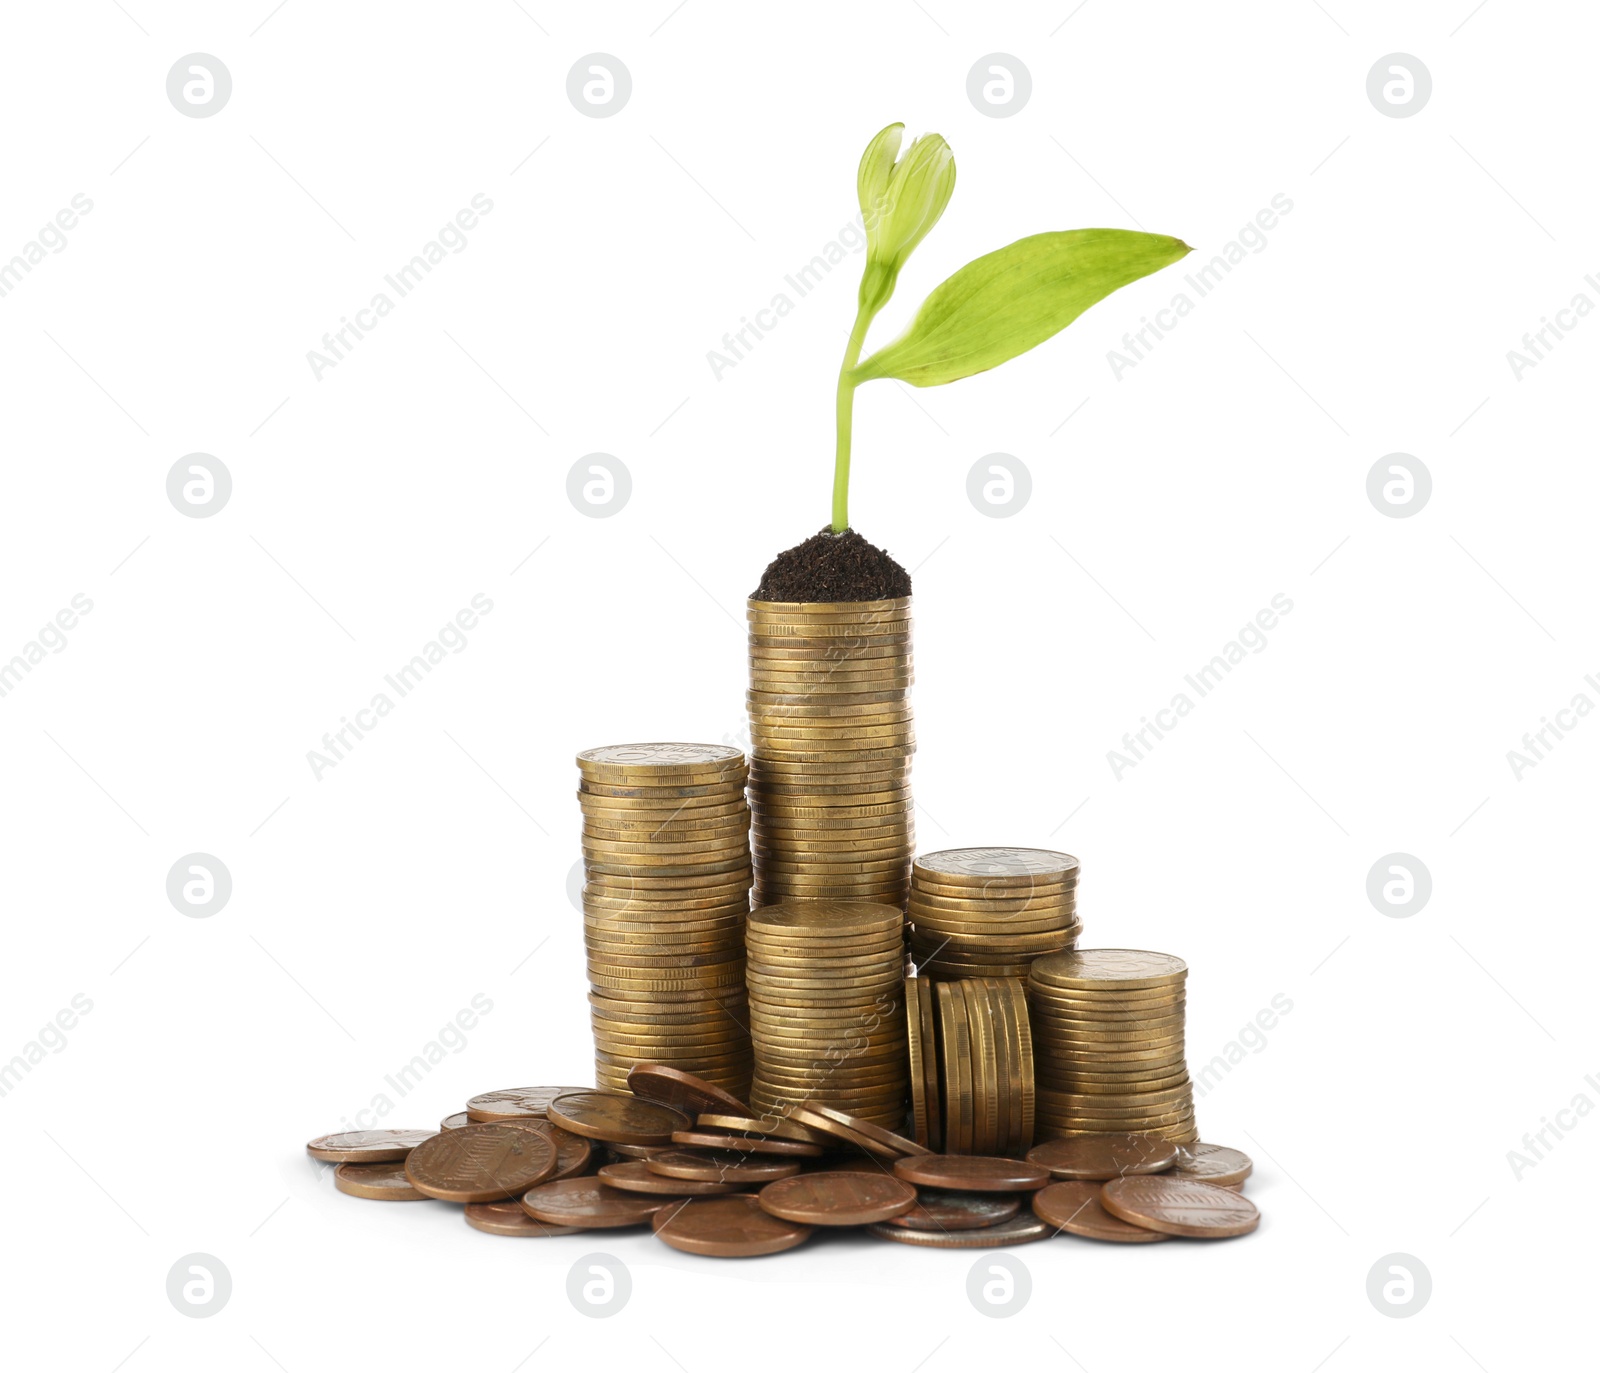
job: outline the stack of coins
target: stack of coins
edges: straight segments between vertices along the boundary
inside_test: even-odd
[[[790,1108],[808,1102],[819,1103],[891,1129],[900,1129],[905,1116],[908,1085],[908,1048],[902,1002],[904,973],[903,918],[898,907],[864,902],[809,900],[760,907],[749,916],[747,933],[750,1024],[754,1049],[754,1074],[749,1100],[755,1114],[786,1115]]]
[[[1180,1142],[1196,1141],[1191,1081],[1187,1072],[1184,1046],[1185,962],[1172,955],[1132,950],[1099,949],[1067,951],[1035,960],[1030,970],[1028,992],[1035,1039],[1039,1133],[1043,1138],[1113,1132],[1149,1133]]]
[[[626,1092],[628,1072],[637,1063],[650,1062],[693,1071],[742,1099],[750,1086],[751,1055],[747,1021],[743,936],[751,881],[745,759],[739,750],[719,745],[653,743],[595,748],[578,754],[586,882],[582,895],[598,1085]]]
[[[911,954],[921,973],[938,978],[957,979],[982,976],[1026,978],[1033,958],[1075,947],[1082,927],[1076,913],[1078,859],[1066,853],[1026,848],[959,848],[922,855],[913,865],[908,908]]]
[[[877,901],[903,907],[913,840],[909,766],[915,744],[908,690],[912,680],[910,597],[862,602],[812,603],[748,602],[750,687],[747,697],[751,738],[750,786],[756,905],[807,898]]]
[[[1032,1146],[1035,1124],[1035,1092],[1033,1046],[1027,1002],[1021,981],[1010,978],[987,978],[935,983],[921,976],[905,981],[906,1013],[912,1065],[912,1125],[915,1142],[951,1154],[1016,1155]]]

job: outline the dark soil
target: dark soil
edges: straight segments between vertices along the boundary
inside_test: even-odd
[[[767,566],[753,599],[778,602],[853,602],[905,597],[911,595],[911,576],[892,557],[849,529],[837,534],[827,528],[778,556]]]

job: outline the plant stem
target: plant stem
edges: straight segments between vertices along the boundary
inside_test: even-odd
[[[836,461],[833,493],[831,529],[840,534],[849,527],[848,500],[853,412],[853,399],[855,384],[849,374],[858,362],[868,328],[876,311],[861,306],[849,338],[840,371],[836,399]]]

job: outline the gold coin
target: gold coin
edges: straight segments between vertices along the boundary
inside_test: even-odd
[[[1050,850],[1002,847],[978,847],[943,850],[923,855],[918,861],[918,870],[937,881],[981,884],[995,878],[1019,881],[1035,881],[1039,879],[1060,879],[1078,870],[1078,860],[1072,855]]]
[[[1075,990],[1127,991],[1155,989],[1181,983],[1187,972],[1186,963],[1172,955],[1125,949],[1094,949],[1058,954],[1034,963],[1033,978],[1046,986]]]
[[[583,750],[577,756],[578,767],[585,772],[601,772],[654,773],[680,771],[718,772],[743,765],[743,753],[739,749],[717,744],[669,743],[647,743],[604,746]]]

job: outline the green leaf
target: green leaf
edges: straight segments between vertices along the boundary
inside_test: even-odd
[[[905,333],[858,365],[849,375],[852,382],[894,377],[920,387],[944,384],[991,369],[1042,343],[1112,292],[1181,259],[1192,249],[1174,237],[1114,229],[1085,229],[1032,235],[970,262],[932,291]]]

